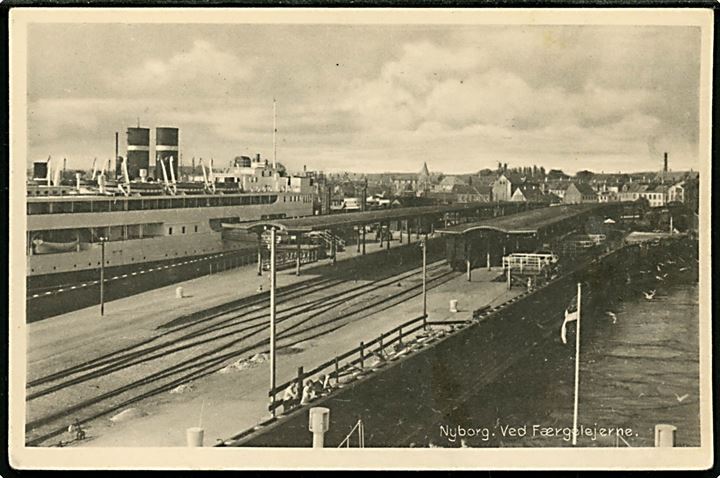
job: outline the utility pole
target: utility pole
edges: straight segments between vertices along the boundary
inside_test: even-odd
[[[423,316],[427,316],[427,235],[422,239],[421,245],[423,253],[423,277],[422,284],[423,306]]]
[[[104,317],[104,292],[105,260],[105,244],[108,238],[104,237],[100,237],[101,251],[101,257],[100,280],[100,315]]]
[[[276,375],[275,352],[275,320],[276,306],[275,302],[276,276],[276,256],[275,252],[276,230],[272,226],[271,231],[270,258],[270,388],[272,391],[272,402],[274,405],[275,399]],[[276,414],[276,410],[273,406],[272,414],[273,418]]]

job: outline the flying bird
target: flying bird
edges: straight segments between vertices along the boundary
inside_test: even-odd
[[[655,297],[656,291],[657,290],[652,290],[649,292],[643,292],[644,295],[647,300],[651,300]]]
[[[613,319],[613,323],[614,325],[617,321],[617,317],[615,313],[611,311],[606,311],[606,314]]]
[[[680,271],[684,271],[688,269],[688,267],[683,267],[678,270]]]
[[[658,275],[655,276],[655,277],[657,280],[664,281],[664,278]]]
[[[685,399],[689,397],[689,393],[688,395],[687,393],[681,396],[680,396],[675,393],[675,396],[678,402],[680,403],[684,401]]]

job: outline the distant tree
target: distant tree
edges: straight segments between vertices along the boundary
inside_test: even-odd
[[[582,171],[577,172],[575,176],[578,181],[583,182],[588,182],[594,177],[594,173],[590,171],[586,170],[582,170]]]
[[[476,173],[480,176],[490,176],[494,174],[494,173],[492,170],[488,168],[485,168]]]
[[[546,174],[545,168],[542,165],[539,169],[539,171],[540,177],[545,178]]]

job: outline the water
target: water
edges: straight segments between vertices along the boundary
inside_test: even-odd
[[[641,290],[628,290],[625,297],[600,309],[583,311],[581,334],[580,385],[578,422],[589,435],[578,436],[578,446],[633,447],[654,446],[654,426],[660,422],[677,426],[676,446],[700,446],[699,394],[698,284],[659,284],[656,298],[647,301]],[[476,392],[453,412],[441,416],[427,432],[426,441],[439,446],[460,446],[460,436],[464,431],[466,445],[481,447],[515,446],[520,447],[572,447],[570,434],[573,424],[575,324],[569,326],[568,343],[564,346],[558,339],[532,350],[527,357],[509,369],[494,383]],[[616,315],[614,323],[608,310]]]

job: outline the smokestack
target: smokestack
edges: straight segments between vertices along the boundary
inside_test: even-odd
[[[507,172],[507,163],[504,163],[503,166],[503,172]]]
[[[664,154],[664,168],[663,170],[665,173],[668,172],[668,154],[666,151]]]

